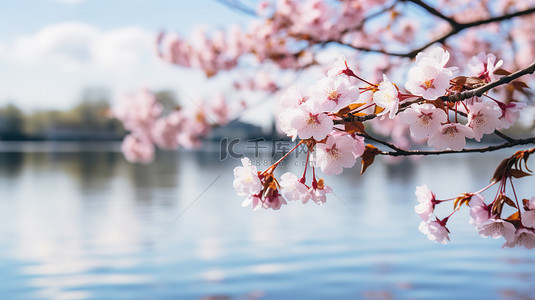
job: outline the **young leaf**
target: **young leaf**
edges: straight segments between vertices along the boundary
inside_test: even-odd
[[[366,170],[374,161],[375,156],[379,153],[380,153],[380,150],[370,144],[369,144],[365,146],[365,150],[361,158],[362,158],[361,164],[361,174],[360,172],[361,176]]]

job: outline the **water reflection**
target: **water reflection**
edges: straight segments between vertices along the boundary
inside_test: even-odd
[[[484,186],[489,179],[480,175],[492,167],[484,164],[486,157],[466,156],[414,161],[407,160],[397,165],[384,164],[379,161],[361,177],[356,169],[328,179],[337,194],[323,207],[292,203],[280,211],[252,211],[240,207],[241,200],[232,189],[232,168],[240,163],[230,159],[219,161],[219,154],[210,151],[195,153],[161,153],[153,164],[143,166],[128,164],[114,148],[84,149],[73,151],[33,151],[0,153],[0,184],[5,195],[0,200],[0,217],[3,221],[0,231],[0,294],[2,299],[230,299],[434,299],[438,298],[521,299],[534,293],[535,261],[531,252],[522,249],[500,250],[501,242],[479,238],[471,226],[458,217],[451,246],[434,245],[417,232],[418,219],[413,212],[415,185],[427,182],[445,196]],[[519,182],[517,193],[532,193],[529,179]],[[301,170],[299,166],[289,164],[282,167],[281,172]],[[270,159],[269,154],[263,154],[258,160]],[[499,161],[500,155],[491,158]]]

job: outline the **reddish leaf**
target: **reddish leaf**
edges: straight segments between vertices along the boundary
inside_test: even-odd
[[[454,209],[456,209],[464,204],[464,205],[468,205],[472,197],[472,194],[466,193],[464,193],[458,197],[454,200]]]
[[[506,219],[507,221],[514,222],[519,220],[520,215],[519,211],[518,211],[514,213],[507,218]]]
[[[502,75],[504,76],[509,75],[512,73],[502,68],[499,69],[495,69],[493,73],[497,75]]]
[[[374,161],[375,156],[380,153],[380,150],[370,144],[366,145],[365,150],[361,158],[362,158],[361,164],[361,174],[360,172],[361,176],[366,170]]]
[[[349,133],[364,133],[364,126],[362,122],[348,122],[344,124],[345,127],[345,131]]]
[[[377,106],[375,106],[374,112],[376,115],[379,114],[384,111],[384,108]]]
[[[516,178],[521,178],[526,176],[530,176],[533,174],[530,174],[519,169],[511,169],[509,172],[510,176]]]

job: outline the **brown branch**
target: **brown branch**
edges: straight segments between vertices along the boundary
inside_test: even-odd
[[[491,89],[501,85],[506,84],[522,76],[535,73],[535,60],[527,67],[509,75],[503,76],[497,80],[475,89],[449,95],[445,95],[437,98],[437,100],[452,102],[462,101],[474,97],[479,97]],[[362,122],[376,118],[377,114],[370,114],[363,116],[359,116],[351,114],[341,120],[335,120],[335,124],[344,124],[344,122]],[[406,101],[400,105],[400,113],[405,108],[415,103],[418,103],[425,100],[420,97],[414,100]],[[510,142],[510,138],[501,133],[494,133]]]
[[[443,14],[434,8],[430,6],[424,2],[420,0],[401,0],[401,1],[414,3],[427,11],[433,15],[446,21],[447,22],[454,28],[459,26],[459,23],[455,21],[452,17],[448,17]]]
[[[437,155],[446,154],[467,153],[471,153],[476,152],[481,153],[494,151],[506,148],[509,148],[521,145],[535,144],[535,136],[530,138],[522,139],[513,139],[512,141],[497,145],[480,148],[465,149],[458,151],[449,150],[439,151],[432,151],[410,150],[404,150],[400,149],[395,151],[386,152],[384,151],[379,153],[380,155],[397,156],[403,156],[426,155]]]
[[[441,18],[447,21],[452,27],[450,31],[418,48],[407,52],[392,52],[382,49],[375,49],[356,46],[337,40],[327,40],[322,42],[321,44],[336,43],[340,45],[349,47],[359,51],[380,53],[391,56],[414,58],[416,55],[432,45],[436,43],[444,43],[449,38],[466,29],[492,23],[507,20],[516,17],[535,13],[535,7],[528,9],[496,17],[465,23],[458,23],[454,20],[446,16],[437,11],[438,14],[429,12],[436,16],[442,15]],[[424,3],[417,0],[402,0],[405,1],[409,1],[415,3]],[[429,7],[428,11],[433,10],[433,8]]]
[[[529,66],[516,72],[509,75],[503,76],[499,79],[478,88],[450,95],[442,96],[438,98],[440,100],[453,102],[460,101],[474,97],[481,97],[485,93],[493,88],[501,85],[506,84],[522,76],[529,74],[533,74],[535,71],[535,60]]]

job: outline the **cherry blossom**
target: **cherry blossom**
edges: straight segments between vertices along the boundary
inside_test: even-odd
[[[500,127],[501,123],[500,119],[501,113],[499,107],[493,102],[474,102],[470,107],[470,112],[468,116],[468,127],[472,128],[474,134],[474,138],[479,142],[484,134],[488,134],[493,133],[496,128]]]
[[[501,102],[496,102],[500,108],[502,112],[502,114],[500,118],[501,122],[501,125],[497,128],[500,129],[504,129],[508,128],[513,124],[516,122],[519,117],[520,113],[520,109],[521,109],[527,106],[525,103],[517,102],[512,102],[505,104]]]
[[[353,152],[355,152],[357,147],[357,141],[348,135],[343,135],[341,136],[328,136],[325,143],[318,143],[316,146],[316,155],[314,165],[321,168],[322,172],[326,175],[341,174],[344,168],[350,168],[355,164],[356,158]]]
[[[302,105],[300,105],[291,118],[290,125],[296,131],[299,138],[304,139],[313,138],[316,140],[322,140],[330,133],[334,125],[332,119],[325,113],[320,111],[311,101],[308,101]]]
[[[311,89],[309,93],[311,99],[310,100],[315,102],[315,103],[321,111],[337,111],[351,103],[356,102],[359,96],[359,92],[357,88],[351,85],[348,79],[340,76],[338,77],[326,77],[318,81]]]
[[[312,185],[309,190],[311,197],[311,198],[315,203],[319,205],[323,205],[326,201],[326,196],[327,194],[332,192],[332,188],[330,186],[324,185],[324,183],[323,179],[321,179],[316,182],[315,179],[312,183]]]
[[[428,100],[433,100],[444,94],[450,83],[450,79],[453,77],[453,71],[457,68],[444,68],[450,57],[449,53],[441,48],[437,47],[432,50],[428,53],[418,53],[416,60],[416,65],[409,70],[408,75],[408,79],[405,85],[405,88],[414,95],[421,96]]]
[[[412,137],[418,140],[424,139],[432,133],[437,132],[441,125],[447,121],[447,116],[445,112],[431,104],[414,104],[398,115],[404,123],[409,124],[410,133]]]
[[[130,134],[125,137],[122,144],[121,149],[124,154],[126,159],[131,162],[136,162],[147,163],[153,160],[154,152],[154,147],[152,143],[149,139],[145,137],[137,136],[134,134]]]
[[[499,238],[503,236],[507,241],[512,241],[515,236],[515,228],[513,224],[507,221],[500,219],[491,218],[485,222],[477,227],[479,234],[484,237],[488,237],[490,236],[495,239]]]
[[[503,64],[503,60],[496,61],[496,56],[493,54],[487,54],[481,51],[478,55],[473,57],[468,64],[468,68],[472,71],[473,74],[486,82],[490,82],[496,79],[494,72],[495,70],[500,68]]]
[[[297,86],[293,86],[289,88],[288,88],[284,94],[280,97],[280,103],[282,107],[287,108],[296,108],[300,105],[308,100],[308,96],[303,95]]]
[[[421,186],[417,186],[415,192],[416,197],[419,204],[415,206],[415,211],[420,217],[424,222],[427,222],[431,216],[433,214],[436,202],[435,195],[425,184]]]
[[[491,216],[489,208],[484,201],[484,197],[480,194],[476,194],[472,196],[472,197],[469,203],[470,209],[470,214],[471,218],[469,222],[475,226],[479,226],[483,224],[489,220]]]
[[[299,180],[295,174],[288,172],[281,176],[280,184],[284,191],[284,195],[288,200],[293,201],[301,201],[303,204],[308,202],[311,198],[311,193],[310,195],[309,189],[304,183]]]
[[[408,80],[405,85],[405,88],[414,95],[421,96],[425,99],[430,100],[434,100],[440,96],[444,95],[445,91],[449,87],[450,79],[452,79],[452,72],[449,70],[430,63],[424,63],[411,68],[408,73]],[[423,62],[428,62],[428,60],[423,60]]]
[[[426,235],[427,235],[428,239],[432,240],[445,245],[450,241],[449,235],[449,231],[445,225],[445,220],[426,221],[422,221],[419,226],[419,231]]]
[[[383,81],[379,84],[378,89],[373,95],[374,104],[385,109],[378,115],[383,115],[389,113],[389,118],[392,119],[394,118],[398,110],[399,104],[399,93],[396,87],[389,80],[386,75],[383,75]]]
[[[531,228],[535,228],[535,210],[528,210],[530,211],[526,211],[522,214],[521,221],[523,226]]]
[[[241,167],[239,166],[234,169],[234,176],[235,178],[233,184],[234,188],[239,196],[248,196],[257,194],[261,192],[263,188],[261,181],[258,175],[257,167],[252,165],[250,159],[246,157],[241,159],[242,165]]]
[[[461,151],[465,146],[466,142],[465,138],[474,138],[474,132],[468,126],[457,123],[449,123],[444,125],[443,125],[434,133],[429,137],[428,141],[428,145],[433,148],[437,150],[444,150],[448,148],[455,151]]]
[[[518,246],[523,246],[528,249],[531,249],[535,247],[535,232],[531,229],[524,228],[520,228],[515,232],[514,239],[508,240],[506,242],[502,247],[503,248],[507,247],[512,248]]]

